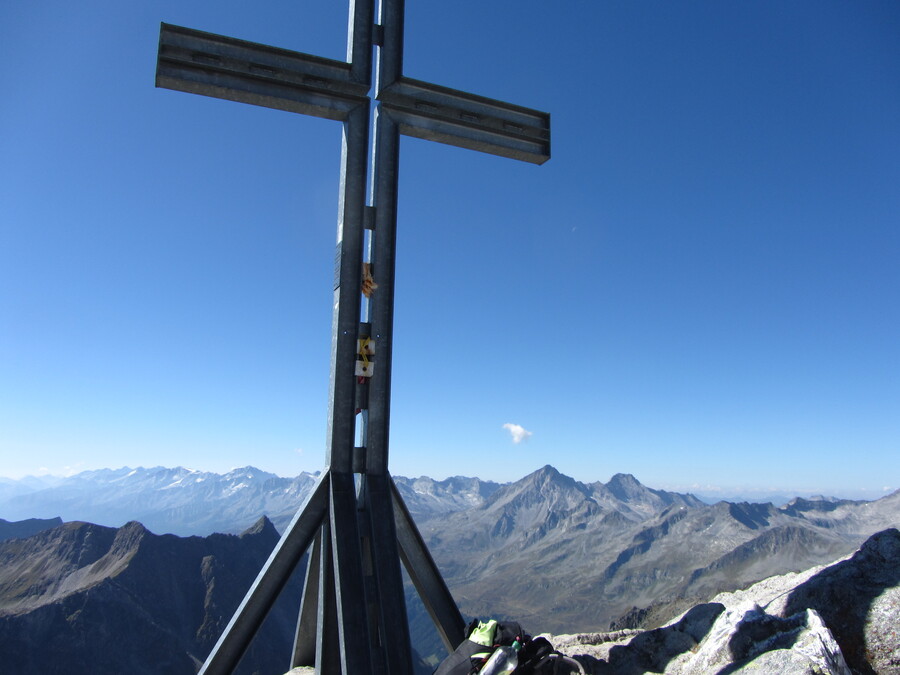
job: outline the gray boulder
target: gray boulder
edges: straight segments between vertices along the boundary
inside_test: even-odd
[[[662,628],[631,634],[608,634],[597,644],[598,635],[555,636],[550,638],[556,648],[580,661],[587,672],[597,675],[636,675],[646,673],[665,673],[669,675],[718,675],[779,673],[783,675],[851,675],[836,641],[818,615],[812,610],[786,618],[769,615],[761,608],[750,603],[729,608],[720,603],[709,603],[693,608],[677,621]]]
[[[801,675],[817,673],[823,675],[851,675],[837,642],[815,610],[807,610],[788,617],[772,616],[757,605],[740,605],[723,612],[697,650],[679,655],[665,672],[674,674],[713,673],[783,673]]]
[[[900,622],[900,531],[892,528],[874,535],[850,558],[825,568],[794,589],[778,609],[785,615],[807,608],[817,611],[834,635],[849,665],[854,671],[863,675],[878,673],[900,674],[900,634],[897,627]]]

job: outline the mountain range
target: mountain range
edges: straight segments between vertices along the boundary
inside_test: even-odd
[[[76,520],[114,527],[136,519],[153,532],[202,536],[216,532],[239,533],[265,514],[282,531],[311,489],[318,475],[304,472],[293,478],[285,478],[248,466],[220,474],[176,467],[102,469],[82,472],[70,477],[27,478],[20,481],[5,479],[0,480],[0,518],[11,520],[60,517],[67,522]],[[394,477],[412,515],[426,517],[479,506],[501,486],[496,483],[475,478],[453,477],[439,482],[427,477],[413,479]]]
[[[135,521],[117,529],[82,523],[57,524],[29,537],[0,541],[0,660],[2,672],[80,675],[163,672],[178,675],[193,673],[239,601],[263,557],[278,539],[272,523],[264,518],[244,534],[186,538],[152,534]],[[854,555],[836,563],[786,575],[770,577],[742,591],[721,594],[692,607],[661,629],[549,636],[553,645],[578,660],[585,672],[600,675],[634,674],[649,671],[677,675],[706,675],[749,672],[780,672],[786,675],[871,673],[877,675],[896,672],[900,651],[896,637],[896,617],[900,607],[900,531],[888,529],[870,537]],[[296,608],[299,573],[270,615],[237,672],[274,675],[284,672]],[[416,672],[425,675],[432,669],[418,660]]]
[[[497,489],[478,507],[418,520],[419,528],[462,609],[471,615],[498,614],[516,617],[526,625],[537,622],[547,631],[596,630],[637,607],[709,597],[717,592],[739,588],[766,577],[829,562],[856,549],[869,535],[900,523],[900,491],[874,502],[797,499],[780,508],[770,504],[728,503],[706,504],[692,496],[647,488],[629,474],[617,474],[607,483],[582,484],[548,466],[520,480]]]
[[[855,550],[871,534],[900,524],[900,491],[873,502],[825,498],[793,500],[784,505],[720,502],[710,505],[691,495],[649,488],[629,474],[617,474],[606,483],[582,483],[547,466],[507,485],[458,476],[447,480],[393,478],[464,615],[513,617],[532,631],[567,632],[601,630],[612,624],[630,627],[663,621],[687,607],[719,592],[738,589],[764,578],[830,562]],[[10,519],[53,518],[90,521],[113,527],[138,519],[151,532],[206,536],[215,531],[237,533],[265,515],[283,529],[316,478],[312,473],[286,479],[249,467],[219,475],[180,468],[126,469],[85,472],[47,486],[0,483],[0,516]]]
[[[138,521],[153,532],[183,535],[207,535],[215,532],[238,533],[251,526],[261,515],[267,515],[280,529],[288,522],[315,482],[315,474],[302,473],[293,478],[285,478],[250,467],[236,469],[223,475],[182,468],[125,468],[81,472],[71,477],[50,479],[45,483],[35,477],[24,483],[6,480],[0,484],[0,516],[10,520],[60,517],[66,521],[83,521],[111,527],[119,527],[129,521]]]

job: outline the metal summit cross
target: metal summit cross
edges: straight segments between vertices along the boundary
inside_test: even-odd
[[[201,674],[232,673],[305,552],[310,553],[290,667],[314,665],[317,673],[412,675],[412,657],[400,566],[401,559],[449,651],[463,641],[464,622],[388,472],[388,448],[399,134],[405,134],[542,165],[549,157],[549,115],[544,113],[407,78],[402,75],[404,0],[380,0],[378,23],[374,18],[374,0],[350,0],[348,62],[337,61],[165,24],[161,26],[156,86],[337,120],[343,122],[342,159],[335,273],[326,468],[294,517],[204,664]],[[377,51],[369,205],[366,196],[372,78],[373,46]],[[363,302],[362,283],[378,285],[370,300]]]

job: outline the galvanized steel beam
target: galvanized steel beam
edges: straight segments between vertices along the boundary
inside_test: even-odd
[[[465,623],[442,577],[392,479],[391,481],[395,523],[401,559],[437,630],[447,651],[452,652],[465,638]]]
[[[373,673],[373,662],[365,603],[360,601],[365,595],[360,544],[360,535],[356,519],[356,490],[352,473],[332,473],[330,486],[331,548],[333,557],[334,589],[342,674],[349,675]]]
[[[546,113],[404,77],[378,92],[377,98],[383,107],[398,124],[402,134],[542,165],[550,156],[550,116]]]
[[[214,647],[200,671],[201,675],[224,675],[232,672],[238,663],[326,517],[331,483],[329,474],[325,472],[321,475],[304,503],[287,528]]]
[[[308,555],[307,566],[301,603],[297,624],[290,668],[315,665],[317,616],[318,615],[320,578],[324,566],[322,562],[322,549],[323,527],[319,530],[314,539]]]
[[[315,668],[318,674],[347,672],[341,670],[341,653],[335,593],[335,575],[331,528],[327,521],[322,528],[322,547],[320,551],[320,565],[321,573],[319,579],[316,628]]]
[[[342,140],[342,168],[340,186],[340,211],[335,259],[335,278],[332,330],[328,423],[326,438],[326,464],[334,472],[351,475],[353,469],[353,450],[355,443],[355,392],[357,384],[355,368],[361,309],[361,272],[364,243],[365,193],[367,166],[369,113],[367,104],[354,110],[344,125]]]
[[[342,121],[357,107],[368,102],[368,84],[355,81],[352,76],[351,64],[163,23],[160,32],[156,86],[197,94]]]
[[[409,628],[393,509],[389,475],[365,475],[362,479],[362,497],[369,516],[370,532],[369,547],[371,571],[374,576],[375,614],[371,622],[380,628],[378,635],[373,635],[373,641],[382,653],[381,663],[385,666],[387,675],[413,675],[413,668]]]
[[[314,665],[318,673],[353,675],[412,675],[412,660],[400,565],[402,559],[447,648],[453,650],[463,639],[463,620],[389,474],[388,462],[399,151],[400,133],[538,164],[550,156],[549,114],[403,77],[404,0],[380,0],[378,25],[373,23],[374,0],[351,0],[347,63],[166,24],[161,25],[156,86],[342,121],[342,157],[335,267],[326,468],[200,671],[209,675],[231,673],[305,550],[312,546],[290,665]],[[364,332],[375,339],[377,371],[360,385],[354,372],[358,338]],[[378,47],[370,203],[366,206],[366,194],[373,42]],[[370,263],[378,291],[364,306],[360,298],[362,262]],[[371,230],[370,251],[364,251],[365,230]],[[353,472],[361,474],[357,491]],[[363,440],[357,448],[356,431]]]

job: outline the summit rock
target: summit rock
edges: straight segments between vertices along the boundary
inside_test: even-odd
[[[709,675],[762,673],[840,675],[893,675],[900,672],[900,641],[896,622],[900,612],[900,531],[893,528],[874,534],[851,556],[828,565],[815,567],[805,571],[768,578],[740,591],[724,593],[694,607],[666,625],[654,630],[550,636],[552,643],[563,652],[581,661],[586,671],[596,675],[614,675],[649,671],[669,675]]]

